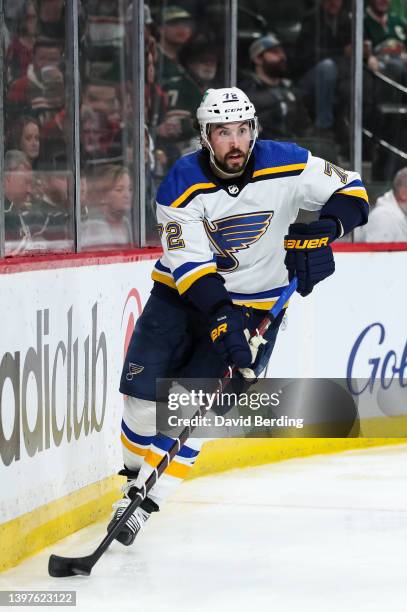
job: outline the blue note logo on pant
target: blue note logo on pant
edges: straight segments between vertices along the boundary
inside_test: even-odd
[[[127,374],[126,373],[126,378],[128,381],[132,381],[134,376],[138,375],[144,370],[144,366],[130,362],[129,365],[129,370]]]

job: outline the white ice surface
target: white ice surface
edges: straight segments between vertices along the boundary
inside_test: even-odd
[[[133,547],[126,548],[115,542],[94,568],[90,577],[50,578],[47,573],[48,556],[52,553],[69,556],[81,556],[92,552],[104,536],[105,523],[95,524],[52,546],[19,566],[0,575],[0,590],[76,590],[78,611],[102,610],[144,612],[245,611],[269,610],[273,612],[388,612],[407,610],[407,445],[285,461],[267,466],[237,470],[185,483],[159,514],[153,515]]]

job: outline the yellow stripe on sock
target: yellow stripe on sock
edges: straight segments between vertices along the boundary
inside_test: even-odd
[[[167,468],[165,469],[164,474],[172,476],[177,478],[184,479],[189,472],[192,466],[190,465],[182,464],[173,459]],[[159,463],[162,460],[163,456],[150,450],[147,454],[145,458],[145,462],[149,464],[151,467],[155,468]]]
[[[121,435],[121,441],[124,446],[131,452],[140,456],[145,457],[149,450],[149,447],[144,448],[144,449],[137,446],[129,441],[123,433]]]

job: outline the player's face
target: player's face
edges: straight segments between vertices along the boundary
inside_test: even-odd
[[[251,129],[248,122],[236,122],[217,125],[213,125],[210,132],[209,139],[213,149],[215,158],[221,168],[228,172],[239,172],[244,168],[249,152],[252,135]]]

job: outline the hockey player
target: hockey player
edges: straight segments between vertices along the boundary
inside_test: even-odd
[[[257,139],[258,129],[255,107],[238,87],[207,90],[197,111],[202,149],[179,159],[170,170],[157,192],[157,217],[164,252],[153,270],[154,287],[130,341],[119,390],[126,395],[121,434],[125,468],[121,473],[129,477],[124,496],[115,506],[116,510],[108,528],[113,526],[172,443],[172,439],[156,432],[155,411],[156,378],[219,378],[230,364],[254,370],[257,375],[265,368],[272,352],[283,312],[267,330],[265,349],[253,363],[244,328],[252,332],[294,275],[298,276],[298,293],[307,296],[316,284],[334,273],[334,262],[330,243],[368,220],[368,199],[358,173],[345,171],[293,144]],[[144,500],[117,535],[119,542],[129,545],[152,512],[156,511],[187,474],[198,456],[201,442],[191,438],[181,449]],[[294,223],[300,208],[319,212],[319,219],[309,224]]]

